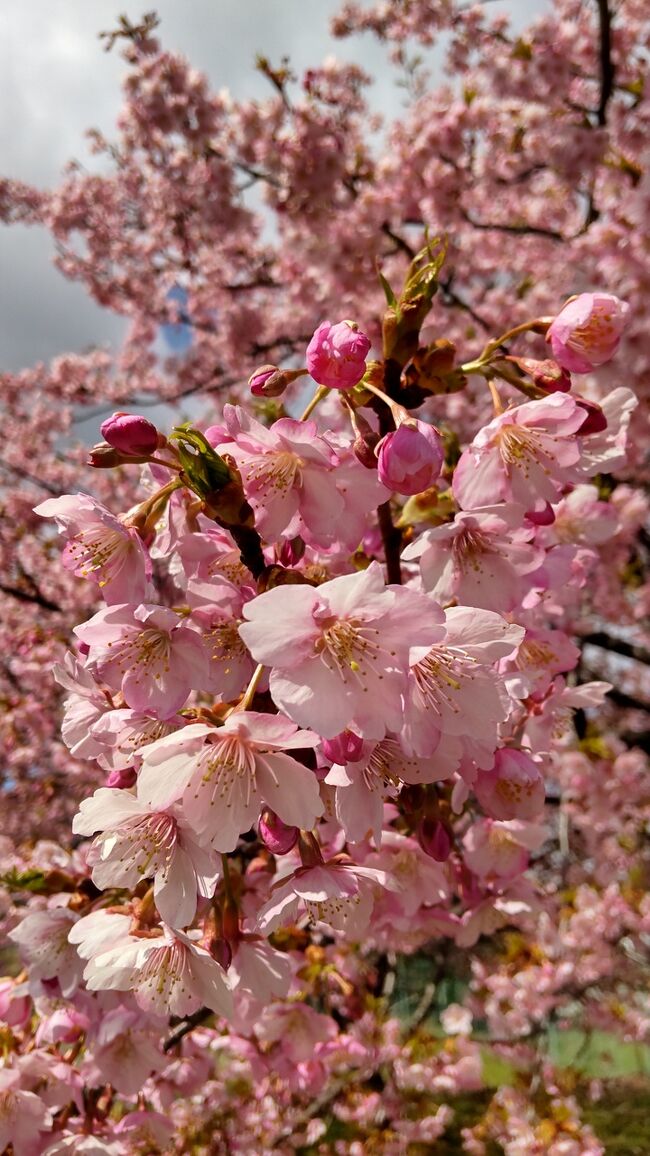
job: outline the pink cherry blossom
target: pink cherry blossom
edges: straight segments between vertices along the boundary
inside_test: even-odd
[[[191,830],[174,810],[156,811],[124,790],[100,788],[92,797],[84,800],[73,822],[73,833],[87,835],[102,832],[94,841],[88,856],[94,882],[101,889],[112,887],[134,888],[142,879],[154,878],[154,900],[162,918],[169,926],[180,927],[188,925],[194,917],[198,893],[209,898],[213,895],[220,872],[220,866],[212,856],[200,846]]]
[[[29,961],[31,981],[44,981],[57,980],[63,995],[70,998],[81,981],[81,969],[75,952],[67,938],[78,917],[66,907],[55,907],[51,909],[29,912],[9,934],[12,941],[18,944],[21,954]]]
[[[402,695],[405,690],[410,646],[443,637],[440,608],[426,596],[402,587],[385,587],[381,566],[374,562],[365,571],[332,579],[315,589],[307,586],[278,587],[261,595],[244,606],[245,622],[239,630],[256,661],[271,665],[270,690],[276,704],[300,725],[313,727],[322,736],[330,739],[354,723],[353,729],[364,737],[381,739],[388,729],[399,732],[402,722]]]
[[[474,786],[474,791],[480,804],[492,818],[505,820],[520,819],[531,821],[539,818],[543,808],[545,792],[544,779],[538,763],[522,751],[508,748],[496,751],[494,767],[490,771],[481,770]]]
[[[549,327],[547,335],[555,358],[563,368],[576,373],[587,373],[612,359],[619,345],[629,311],[629,304],[609,293],[591,293],[583,293],[568,301]]]
[[[54,1115],[45,1105],[40,1097],[21,1087],[21,1075],[19,1071],[7,1068],[0,1071],[0,1145],[3,1152],[11,1143],[13,1152],[22,1156],[40,1156],[46,1138],[45,1134],[51,1130]]]
[[[288,994],[291,983],[292,973],[291,961],[287,953],[278,951],[265,938],[244,933],[237,943],[228,975],[234,990],[238,994],[244,992],[248,993],[261,1003],[268,1006],[275,999],[284,997]]]
[[[142,752],[143,763],[138,780],[138,798],[152,807],[163,808],[180,799],[183,818],[202,839],[221,852],[233,851],[240,835],[251,827],[265,803],[288,825],[310,829],[323,810],[315,775],[285,751],[317,746],[319,736],[301,729],[283,716],[243,711],[231,713],[220,728],[193,724],[152,744]]]
[[[315,422],[300,422],[284,417],[267,429],[239,407],[225,406],[224,421],[230,440],[217,448],[235,458],[241,474],[247,498],[256,512],[256,523],[265,540],[272,541],[290,528],[298,516],[318,539],[327,542],[334,540],[337,522],[343,514],[343,501],[337,490],[333,467],[335,460],[332,450],[318,433]]]
[[[99,1024],[92,1052],[92,1067],[98,1079],[110,1082],[118,1091],[127,1096],[136,1096],[148,1078],[166,1066],[166,1060],[156,1042],[147,1019],[139,1009],[132,1010],[121,1006],[106,1013]],[[92,1077],[92,1071],[87,1074]]]
[[[297,914],[302,908],[312,921],[325,923],[334,929],[345,932],[354,940],[363,935],[371,916],[373,904],[373,892],[375,885],[389,887],[394,886],[386,872],[375,868],[363,867],[346,860],[332,860],[308,867],[301,867],[274,885],[269,899],[257,912],[256,929],[266,935],[278,927],[295,920]]]
[[[158,935],[142,937],[131,934],[129,918],[101,911],[80,919],[71,933],[70,941],[77,946],[81,958],[87,961],[84,973],[85,985],[92,991],[111,990],[132,991],[139,1006],[154,1015],[188,1015],[204,1004],[221,1016],[231,1017],[233,1009],[231,991],[225,974],[217,962],[194,940],[199,933],[188,935],[163,925]]]
[[[471,445],[463,451],[454,474],[453,493],[460,506],[467,510],[501,501],[518,503],[528,510],[542,509],[546,502],[555,502],[565,485],[578,480],[577,467],[581,454],[580,445],[573,436],[584,422],[584,412],[570,395],[554,393],[543,399],[528,402],[507,410],[496,417],[476,435]]]
[[[376,846],[381,843],[385,794],[396,795],[402,783],[441,781],[451,774],[460,757],[460,747],[451,747],[445,759],[437,750],[431,758],[421,759],[406,755],[395,737],[386,737],[378,743],[364,742],[358,758],[349,760],[342,764],[333,764],[324,781],[335,788],[335,812],[349,842],[361,842],[371,830]]]
[[[181,618],[171,610],[155,605],[120,605],[106,607],[74,631],[81,641],[90,647],[88,664],[109,686],[121,690],[128,706],[136,711],[150,712],[164,719],[176,713],[186,701],[192,688],[205,686],[208,675],[208,659],[198,634],[184,624]]]
[[[413,650],[402,741],[406,749],[421,757],[433,756],[440,742],[440,734],[462,737],[465,749],[484,766],[491,766],[491,754],[497,745],[497,726],[507,718],[510,707],[504,681],[496,675],[493,666],[498,659],[512,653],[523,638],[523,627],[508,623],[492,611],[455,607],[446,611],[446,636],[430,648],[419,647]]]
[[[107,604],[141,601],[146,597],[151,570],[151,560],[136,530],[126,525],[92,497],[80,493],[46,500],[34,509],[41,517],[54,518],[67,539],[62,558],[63,566],[77,575],[96,582]]]
[[[328,321],[324,321],[317,328],[307,348],[306,361],[309,372],[313,379],[320,384],[332,389],[348,390],[357,384],[364,375],[366,367],[366,359],[371,347],[370,341],[354,322],[342,321],[334,325]]]
[[[380,480],[388,489],[401,494],[413,495],[431,487],[438,478],[444,461],[444,447],[438,431],[428,423],[413,419],[408,419],[401,422],[396,430],[385,435],[376,447],[378,475]]]
[[[407,561],[419,559],[423,587],[444,604],[457,599],[460,603],[498,612],[509,612],[520,605],[530,586],[529,575],[540,567],[545,557],[543,548],[534,542],[535,530],[532,525],[524,526],[524,509],[515,505],[502,505],[457,512],[453,523],[427,530],[404,549],[402,556]]]
[[[501,821],[490,819],[481,819],[471,826],[463,838],[463,858],[470,870],[481,877],[513,878],[523,872],[528,864],[530,850],[538,850],[545,840],[548,833],[544,827],[519,820]]]

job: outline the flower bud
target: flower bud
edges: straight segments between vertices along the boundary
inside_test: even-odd
[[[295,846],[300,832],[297,827],[287,825],[269,808],[265,808],[261,813],[258,825],[258,829],[260,838],[267,848],[274,854],[278,855],[287,853]]]
[[[614,355],[620,342],[629,311],[629,305],[615,296],[607,293],[583,293],[569,300],[550,325],[546,337],[551,346],[555,358],[564,369],[577,373],[586,373],[609,361]]]
[[[135,783],[137,779],[136,771],[133,768],[130,767],[118,770],[112,770],[107,777],[106,782],[106,786],[110,788],[127,789],[131,788]]]
[[[439,433],[434,426],[416,419],[406,419],[395,431],[388,434],[382,439],[377,448],[379,480],[388,488],[398,493],[409,495],[415,495],[432,486],[439,476],[444,460],[443,444]]]
[[[555,520],[555,513],[551,504],[546,502],[542,510],[531,510],[526,512],[526,518],[528,522],[538,526],[552,525]]]
[[[607,419],[601,407],[596,403],[580,397],[575,398],[577,405],[585,411],[586,415],[585,419],[577,432],[580,437],[602,432],[608,427]]]
[[[159,446],[161,436],[155,426],[143,416],[125,413],[118,411],[104,421],[101,426],[101,433],[107,443],[120,452],[129,456],[140,456],[154,453]]]
[[[366,368],[366,358],[371,346],[371,342],[355,323],[350,321],[343,321],[333,325],[328,321],[324,321],[316,330],[308,346],[306,358],[307,368],[314,381],[331,389],[348,390],[354,387],[364,375]]]
[[[363,750],[363,739],[355,733],[346,730],[331,739],[323,739],[321,745],[324,756],[333,763],[340,765],[344,765],[349,762],[356,762],[360,757]]]
[[[248,380],[248,384],[253,395],[257,397],[270,398],[281,396],[284,392],[287,386],[307,372],[304,368],[297,370],[282,369],[274,365],[268,364],[262,366],[255,370]]]
[[[451,853],[452,845],[452,836],[447,826],[441,821],[432,817],[424,816],[419,823],[417,830],[417,838],[420,846],[426,854],[438,862],[446,862]]]
[[[211,940],[208,946],[208,949],[211,955],[224,971],[227,971],[231,964],[233,955],[232,948],[228,940],[222,937],[218,937]]]
[[[276,547],[276,557],[279,564],[285,567],[293,567],[301,560],[305,552],[305,542],[299,535],[291,539],[284,539],[280,545]]]
[[[539,360],[523,357],[507,356],[505,360],[512,362],[531,378],[535,385],[548,392],[568,392],[571,388],[572,380],[569,372],[552,359]]]

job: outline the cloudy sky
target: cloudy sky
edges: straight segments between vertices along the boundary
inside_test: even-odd
[[[339,0],[157,0],[8,0],[3,9],[3,34],[0,49],[0,118],[2,145],[2,175],[47,188],[55,185],[66,162],[72,158],[92,164],[84,139],[85,130],[96,126],[111,136],[120,104],[120,80],[125,68],[118,49],[106,54],[97,33],[115,27],[117,15],[124,11],[136,22],[147,8],[155,6],[162,20],[159,33],[166,47],[185,53],[195,66],[206,72],[215,88],[228,87],[236,97],[263,95],[269,86],[254,70],[255,55],[262,52],[275,62],[286,52],[297,70],[321,61],[328,53],[356,60],[375,77],[374,103],[379,110],[391,116],[404,100],[389,66],[385,49],[369,36],[340,42],[331,40],[327,26]],[[3,271],[0,293],[0,366],[10,371],[64,351],[119,341],[122,321],[90,301],[81,287],[66,281],[51,264],[52,246],[43,230],[0,226],[0,259]],[[501,0],[493,10],[504,6],[523,16],[543,6],[545,0]]]

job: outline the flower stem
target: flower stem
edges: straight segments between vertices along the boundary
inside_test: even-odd
[[[306,421],[316,407],[327,395],[331,391],[325,386],[320,386],[315,393],[298,420],[301,421]]]
[[[243,697],[234,709],[233,713],[247,710],[252,702],[262,675],[264,668],[264,664],[259,664],[256,668],[253,674]]]

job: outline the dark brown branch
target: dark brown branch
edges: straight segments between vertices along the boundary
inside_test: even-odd
[[[597,631],[583,636],[578,640],[582,643],[595,646],[635,660],[646,665],[650,665],[650,649],[626,641],[612,636],[602,631]]]
[[[389,500],[378,507],[377,511],[379,524],[383,543],[388,582],[395,584],[401,584],[402,580],[400,561],[400,555],[402,540],[402,531],[393,524]]]
[[[398,234],[393,231],[388,222],[384,222],[381,227],[382,232],[394,243],[397,249],[403,252],[408,256],[411,261],[416,257],[416,250]]]
[[[597,0],[600,30],[599,52],[600,62],[600,99],[597,114],[598,125],[605,126],[607,117],[607,106],[614,90],[615,68],[611,53],[611,28],[612,18],[608,0]]]
[[[57,497],[62,495],[63,491],[50,483],[33,475],[21,467],[0,459],[0,469],[13,473],[24,480],[29,482]]]
[[[469,225],[480,231],[495,231],[524,236],[529,235],[540,236],[562,244],[566,240],[560,232],[542,227],[529,224],[510,224],[494,222],[485,222],[477,221],[465,210],[461,209],[460,214]]]
[[[441,297],[443,304],[455,306],[468,313],[471,318],[487,332],[491,332],[491,326],[472,306],[456,293],[452,286],[453,278],[449,277],[446,281],[440,281]]]
[[[53,612],[60,612],[62,608],[57,604],[48,599],[37,590],[29,591],[16,587],[9,586],[0,582],[0,591],[5,594],[19,601],[35,604],[48,611]]]
[[[164,1042],[163,1047],[163,1052],[168,1052],[180,1043],[184,1037],[197,1027],[206,1022],[214,1013],[208,1007],[202,1007],[181,1022]]]

